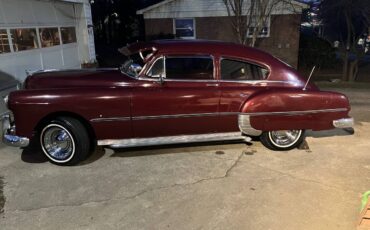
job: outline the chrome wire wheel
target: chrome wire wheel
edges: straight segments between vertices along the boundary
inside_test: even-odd
[[[300,139],[302,135],[302,130],[280,130],[278,131],[272,131],[268,132],[268,136],[273,145],[280,148],[288,148],[296,144]]]
[[[42,131],[40,137],[41,146],[43,151],[48,158],[54,162],[59,163],[63,163],[67,162],[72,159],[75,153],[75,142],[72,135],[67,129],[62,126],[58,124],[48,124]]]

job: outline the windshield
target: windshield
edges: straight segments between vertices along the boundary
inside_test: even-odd
[[[144,60],[152,55],[152,52],[144,51],[146,52],[133,54],[129,56],[127,56],[127,60],[122,64],[120,68],[121,72],[126,74],[132,77],[138,77],[139,74],[143,68],[145,64]]]

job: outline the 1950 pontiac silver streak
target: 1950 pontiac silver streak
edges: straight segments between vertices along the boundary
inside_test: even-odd
[[[296,147],[303,142],[306,129],[319,130],[353,127],[353,119],[348,116],[350,108],[348,100],[343,94],[320,91],[312,82],[305,86],[306,82],[294,69],[269,54],[256,49],[229,43],[210,41],[184,41],[168,40],[145,43],[135,43],[119,50],[129,58],[120,69],[74,70],[56,71],[40,71],[27,77],[22,90],[12,92],[6,99],[7,106],[11,112],[3,118],[3,141],[11,146],[26,147],[32,139],[36,140],[45,155],[54,163],[64,165],[73,165],[86,158],[96,145],[115,147],[135,146],[205,141],[245,139],[251,136],[259,136],[262,143],[268,148],[275,150],[288,150]]]

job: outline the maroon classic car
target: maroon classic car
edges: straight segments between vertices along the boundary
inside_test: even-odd
[[[3,117],[3,141],[9,145],[21,147],[27,146],[32,138],[37,141],[43,152],[53,163],[64,165],[73,165],[85,159],[96,145],[107,146],[114,148],[121,147],[238,139],[250,141],[250,136],[259,136],[263,145],[272,150],[288,150],[296,147],[304,141],[306,129],[319,130],[353,127],[353,119],[349,117],[350,106],[347,97],[338,93],[320,91],[313,83],[309,84],[292,68],[271,55],[260,50],[230,43],[210,41],[183,41],[169,40],[146,43],[135,43],[119,50],[129,58],[120,69],[75,70],[55,71],[41,71],[28,76],[24,84],[24,89],[10,93],[6,102],[11,113]]]

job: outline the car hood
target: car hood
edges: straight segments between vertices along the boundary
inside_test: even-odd
[[[35,73],[27,78],[25,82],[25,89],[34,89],[57,88],[67,88],[90,87],[113,87],[124,86],[130,84],[134,79],[122,73],[117,69],[79,69],[75,70],[53,71],[47,71],[39,72]]]

